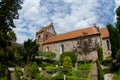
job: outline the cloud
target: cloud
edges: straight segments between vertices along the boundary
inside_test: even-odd
[[[77,1],[71,0],[25,0],[23,5],[21,6],[23,7],[22,10],[19,11],[20,17],[20,19],[19,20],[15,20],[15,25],[16,23],[17,28],[14,29],[17,35],[17,42],[22,43],[29,38],[35,39],[35,35],[36,31],[37,31],[42,27],[47,25],[51,23],[49,22],[53,22],[55,29],[58,34],[74,30],[91,26],[94,24],[96,24],[99,26],[104,27],[109,23],[114,23],[114,14],[115,16],[114,10],[116,6],[116,3],[120,0],[116,0],[116,2],[113,0],[75,0]]]

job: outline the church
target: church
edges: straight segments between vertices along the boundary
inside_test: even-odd
[[[56,59],[58,60],[60,56],[63,52],[66,52],[73,51],[74,46],[77,44],[77,40],[81,37],[87,37],[85,38],[91,37],[93,41],[94,40],[97,39],[97,41],[99,45],[99,46],[103,48],[103,55],[104,59],[110,56],[111,56],[111,47],[109,39],[109,33],[107,29],[108,28],[103,28],[101,29],[95,25],[93,25],[93,26],[82,29],[80,29],[69,32],[61,34],[58,34],[58,36],[54,28],[53,23],[52,23],[48,25],[44,27],[43,27],[37,32],[36,33],[36,42],[40,45],[39,50],[47,52],[50,51],[48,52],[52,52],[56,53]],[[87,54],[88,60],[92,60],[94,61],[98,59],[98,52],[96,51],[91,52],[88,56]],[[83,60],[83,57],[79,55],[77,56],[79,56],[79,60]],[[83,35],[86,34],[88,35]]]

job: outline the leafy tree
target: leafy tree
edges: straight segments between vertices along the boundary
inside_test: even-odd
[[[16,40],[16,33],[15,35],[14,31],[10,31],[8,34],[8,36],[10,40],[15,42]]]
[[[96,37],[94,42],[94,39],[93,41],[91,37],[80,37],[77,41],[77,42],[76,46],[72,46],[74,47],[74,51],[78,53],[78,54],[83,56],[84,58],[85,63],[86,63],[86,59],[88,54],[93,51],[97,50],[99,45],[98,44],[97,38]],[[88,34],[83,34],[86,35]]]
[[[38,46],[35,41],[33,41],[30,39],[28,39],[28,40],[24,42],[25,53],[27,58],[27,64],[31,64],[32,62],[32,60],[34,57],[38,52]]]
[[[72,73],[72,62],[70,57],[66,56],[65,58],[64,56],[63,63],[64,73],[68,75],[71,75]]]
[[[15,28],[14,22],[13,19],[18,19],[19,17],[18,10],[21,9],[20,3],[21,5],[22,1],[20,0],[1,0],[0,3],[0,48],[5,49],[8,44],[6,43],[9,43],[10,39],[8,35],[8,33],[13,29],[11,28]]]

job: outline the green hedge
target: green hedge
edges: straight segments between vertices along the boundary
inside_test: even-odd
[[[59,69],[59,67],[47,66],[46,65],[45,69],[47,72],[52,74],[58,71]]]
[[[65,52],[61,54],[60,57],[60,63],[63,64],[63,61],[64,57],[69,56],[71,58],[73,65],[76,63],[77,59],[77,54],[74,52]]]
[[[103,51],[102,47],[99,47],[98,50],[98,58],[99,60],[103,60]]]
[[[104,73],[102,71],[101,65],[99,61],[97,61],[98,73],[98,80],[104,80]]]
[[[48,59],[54,59],[56,56],[56,54],[52,52],[44,52],[38,51],[39,56],[43,56],[47,58]]]
[[[88,78],[83,78],[72,76],[67,76],[66,79],[69,80],[91,80]]]

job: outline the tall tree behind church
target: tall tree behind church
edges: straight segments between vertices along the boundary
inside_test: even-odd
[[[112,56],[115,60],[116,56],[115,58],[116,54],[120,48],[120,5],[116,10],[116,13],[117,17],[116,18],[117,20],[115,28],[112,24],[108,24],[107,27],[109,32],[109,36],[111,44]]]

